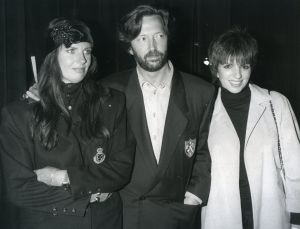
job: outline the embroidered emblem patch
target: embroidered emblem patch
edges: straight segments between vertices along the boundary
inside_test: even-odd
[[[98,164],[102,163],[105,159],[106,155],[103,153],[103,149],[104,148],[100,147],[98,148],[97,148],[96,152],[97,150],[97,152],[93,158],[93,161],[97,164]]]
[[[192,157],[195,151],[196,143],[196,139],[190,139],[187,141],[185,141],[185,154],[190,158]]]

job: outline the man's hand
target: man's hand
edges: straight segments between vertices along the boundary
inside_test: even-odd
[[[70,183],[69,182],[69,176],[68,178],[67,170],[62,170],[52,167],[48,166],[41,169],[35,170],[33,171],[35,172],[37,176],[37,180],[46,184],[50,186],[61,186],[64,184]]]
[[[39,101],[40,99],[38,91],[38,86],[36,82],[35,84],[30,87],[28,91],[26,91],[25,96],[28,98],[30,98],[36,101]]]
[[[186,192],[185,195],[184,204],[189,205],[200,205],[202,202],[202,200],[195,195],[189,192]]]

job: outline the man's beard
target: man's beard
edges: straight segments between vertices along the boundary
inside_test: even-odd
[[[160,70],[167,62],[168,61],[167,56],[167,52],[163,53],[156,50],[152,51],[149,51],[144,57],[144,58],[139,57],[135,51],[133,49],[133,54],[136,61],[143,69],[150,72],[154,72]],[[150,61],[152,60],[156,60],[154,62]]]

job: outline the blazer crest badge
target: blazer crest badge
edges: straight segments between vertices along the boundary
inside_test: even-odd
[[[97,148],[95,156],[93,158],[94,163],[98,164],[102,163],[105,159],[106,155],[104,154],[103,149],[104,148],[101,147]]]
[[[195,151],[196,145],[196,139],[190,139],[187,141],[185,141],[185,154],[190,158],[192,157]]]

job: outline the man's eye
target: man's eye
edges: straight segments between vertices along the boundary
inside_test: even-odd
[[[156,35],[156,38],[164,38],[166,36],[162,33],[160,33]]]

